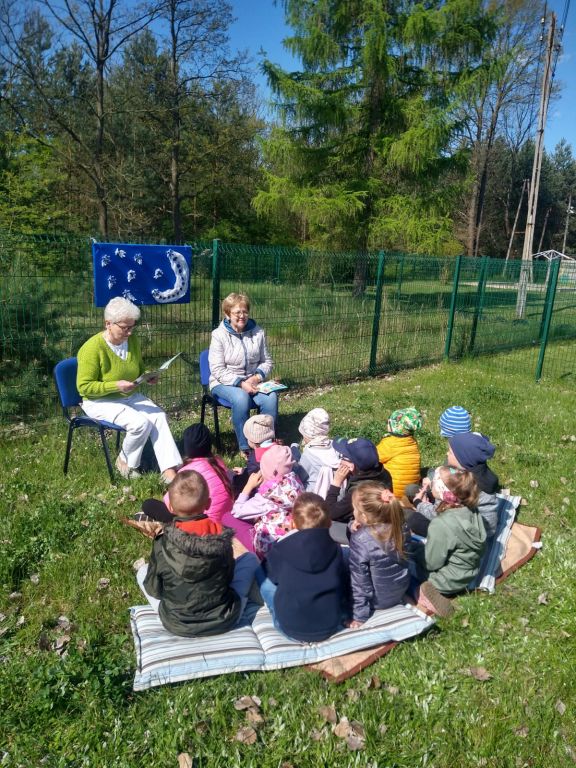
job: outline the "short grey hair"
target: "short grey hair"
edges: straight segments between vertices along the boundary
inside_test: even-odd
[[[132,320],[136,323],[140,318],[141,312],[137,306],[129,300],[122,297],[115,297],[109,301],[104,310],[104,320],[112,323],[116,323],[123,320]]]

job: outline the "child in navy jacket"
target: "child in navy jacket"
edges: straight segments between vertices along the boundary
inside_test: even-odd
[[[274,618],[275,626],[291,639],[306,642],[317,642],[325,639],[344,627],[345,610],[348,588],[348,576],[341,548],[329,535],[331,521],[325,501],[317,494],[305,492],[295,502],[292,513],[292,520],[295,530],[274,544],[268,553],[266,564],[256,575],[262,596]]]

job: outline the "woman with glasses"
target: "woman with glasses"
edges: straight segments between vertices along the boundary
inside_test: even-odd
[[[181,457],[169,428],[165,412],[150,399],[138,391],[135,381],[145,370],[137,337],[133,333],[140,316],[140,309],[126,298],[115,297],[106,305],[104,312],[105,329],[88,339],[78,352],[77,388],[83,399],[81,408],[89,417],[114,423],[126,429],[126,434],[121,451],[116,461],[116,467],[122,476],[128,478],[140,477],[139,468],[145,442],[150,438],[163,479],[167,483],[171,482],[182,462]]]
[[[260,413],[271,415],[276,423],[278,408],[277,393],[263,394],[258,391],[257,386],[270,375],[273,366],[273,362],[267,348],[264,330],[249,317],[250,303],[248,296],[241,293],[231,293],[222,302],[223,319],[219,326],[213,331],[209,351],[210,378],[209,385],[211,391],[220,398],[227,400],[232,406],[232,421],[240,450],[246,454],[250,448],[243,431],[244,424],[249,417],[250,409],[258,408]]]

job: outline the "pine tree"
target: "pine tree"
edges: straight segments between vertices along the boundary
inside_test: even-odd
[[[286,17],[294,32],[284,43],[302,62],[302,71],[289,73],[267,61],[264,66],[277,100],[282,122],[266,143],[267,185],[255,198],[255,207],[263,214],[284,207],[297,218],[302,238],[316,245],[326,244],[363,251],[373,246],[404,247],[419,250],[432,244],[445,251],[455,247],[448,215],[453,196],[450,187],[438,183],[452,168],[463,165],[464,158],[455,148],[455,138],[459,125],[457,107],[462,94],[481,75],[476,64],[494,32],[494,19],[479,0],[419,3],[378,0],[285,0]],[[357,291],[363,288],[363,271],[359,265],[355,280]]]

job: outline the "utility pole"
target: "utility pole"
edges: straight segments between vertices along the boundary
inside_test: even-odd
[[[555,45],[556,16],[552,12],[548,36],[544,71],[543,75],[535,150],[529,196],[526,228],[523,249],[521,267],[518,284],[518,291],[516,307],[516,319],[523,319],[525,314],[527,294],[529,281],[532,270],[532,257],[535,222],[544,144],[544,131],[546,120],[552,83],[552,61]]]
[[[562,254],[566,255],[565,254],[566,244],[569,225],[569,217],[573,212],[571,203],[572,199],[571,193],[569,196],[566,214],[565,228],[564,232],[562,248]]]
[[[520,193],[520,200],[518,200],[518,206],[516,209],[516,216],[514,216],[514,224],[512,224],[512,231],[510,234],[510,239],[508,242],[508,249],[506,252],[506,262],[504,265],[504,274],[506,274],[506,268],[508,265],[508,260],[512,251],[512,244],[514,241],[514,236],[516,233],[516,226],[518,223],[518,216],[520,216],[520,208],[522,208],[522,203],[524,199],[524,193],[528,184],[530,183],[527,178],[522,181],[522,190]],[[517,234],[521,234],[520,232]]]

